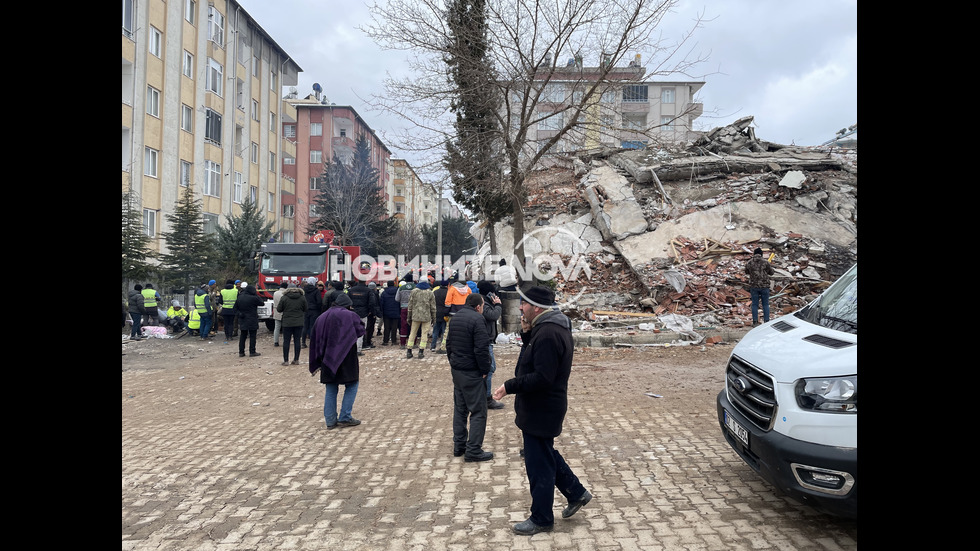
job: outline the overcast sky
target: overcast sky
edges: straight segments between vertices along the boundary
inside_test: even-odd
[[[857,0],[682,0],[675,13],[668,16],[662,26],[666,36],[682,34],[699,12],[708,20],[695,34],[696,50],[709,58],[700,68],[705,83],[697,98],[704,104],[704,114],[696,122],[696,130],[708,130],[753,115],[756,138],[781,144],[817,145],[833,138],[838,130],[857,123]],[[359,0],[239,0],[242,6],[303,69],[296,87],[300,98],[312,93],[313,83],[319,83],[331,103],[353,106],[379,136],[405,126],[403,122],[372,111],[366,100],[382,91],[386,72],[399,73],[406,53],[383,51],[357,27],[371,23],[368,6]],[[390,145],[394,157],[412,158]]]

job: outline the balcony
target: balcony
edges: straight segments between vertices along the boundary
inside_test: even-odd
[[[356,146],[355,142],[349,137],[345,136],[332,137],[331,143],[335,147],[348,147],[354,149]]]
[[[703,103],[687,103],[684,107],[684,111],[693,117],[700,117],[703,113]]]

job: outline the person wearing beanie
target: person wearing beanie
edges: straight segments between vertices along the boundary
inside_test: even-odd
[[[239,356],[244,358],[246,340],[248,340],[249,350],[249,356],[255,357],[261,355],[256,349],[258,326],[258,308],[264,304],[264,300],[258,296],[255,287],[242,282],[241,291],[236,301],[236,310],[240,321]]]
[[[407,340],[407,358],[413,358],[413,350],[417,335],[419,339],[418,359],[423,359],[426,346],[426,339],[436,314],[436,305],[434,295],[427,280],[422,280],[411,293],[407,310],[407,322],[410,328]]]
[[[413,278],[412,272],[408,272],[404,277],[402,282],[396,294],[396,299],[400,306],[400,313],[399,336],[401,348],[405,348],[408,336],[409,327],[407,319],[408,317],[408,303],[412,292],[416,287]]]
[[[761,248],[755,248],[752,256],[745,266],[745,272],[748,276],[748,283],[751,300],[751,313],[754,326],[758,325],[758,312],[760,301],[762,304],[764,322],[768,322],[770,318],[770,307],[769,302],[770,298],[771,276],[775,273],[772,265],[763,258],[763,252]]]
[[[314,376],[319,371],[321,383],[325,385],[325,393],[323,413],[327,429],[357,426],[362,422],[352,417],[352,409],[357,393],[359,381],[359,363],[356,341],[365,334],[365,328],[357,314],[350,310],[353,301],[345,294],[341,293],[334,301],[330,309],[317,318],[310,336],[309,369]],[[341,383],[345,388],[339,414],[337,410],[337,400]]]
[[[529,518],[513,526],[513,531],[521,536],[552,531],[554,522],[553,504],[555,487],[569,501],[562,513],[562,518],[569,518],[593,498],[554,446],[554,439],[561,434],[563,424],[568,408],[568,384],[573,360],[574,346],[569,318],[554,307],[555,294],[550,288],[536,285],[525,291],[518,291],[521,295],[521,332],[522,346],[513,378],[507,380],[493,391],[493,399],[500,400],[506,395],[515,395],[515,422],[523,434],[525,468],[532,500]]]
[[[502,409],[505,404],[492,398],[492,378],[496,368],[494,353],[494,345],[498,332],[497,325],[502,313],[501,299],[496,295],[494,284],[486,280],[481,280],[477,285],[478,292],[484,299],[484,306],[482,312],[485,321],[490,343],[489,347],[491,367],[486,379],[486,397],[488,409]]]
[[[308,306],[305,312],[304,328],[301,337],[301,348],[307,348],[307,340],[317,317],[321,314],[322,302],[321,294],[317,288],[317,279],[311,276],[305,280],[302,288]]]
[[[131,328],[130,339],[135,340],[142,340],[141,325],[142,318],[146,310],[144,299],[142,292],[143,287],[138,284],[128,294],[128,310],[133,323]]]
[[[352,310],[360,317],[363,324],[367,327],[368,323],[368,316],[380,313],[380,306],[376,299],[378,295],[371,291],[365,282],[360,280],[353,280],[349,289],[347,295],[352,301]],[[362,356],[364,348],[374,348],[371,344],[370,338],[371,334],[366,330],[365,335],[358,339],[358,354]]]

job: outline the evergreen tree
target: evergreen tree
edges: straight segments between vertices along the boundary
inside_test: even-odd
[[[442,219],[443,225],[443,256],[447,255],[455,261],[468,252],[472,254],[472,250],[477,244],[476,240],[469,233],[471,222],[462,217],[451,217],[445,214]],[[438,228],[436,224],[426,224],[421,229],[425,250],[430,251],[434,254],[437,249]]]
[[[250,261],[255,257],[255,252],[262,244],[270,241],[274,234],[274,221],[268,221],[254,202],[250,199],[246,199],[241,205],[242,213],[236,217],[229,217],[227,228],[219,226],[216,231],[216,246],[218,254],[224,265],[228,269],[242,274],[246,277],[252,277],[257,276],[257,271],[253,271],[250,267]]]
[[[153,270],[150,263],[155,257],[155,253],[150,247],[150,237],[146,234],[143,222],[143,215],[139,207],[140,203],[135,192],[129,190],[122,193],[122,276],[124,280],[135,281],[144,281]]]
[[[454,123],[455,135],[447,141],[444,164],[450,178],[454,200],[493,225],[512,211],[511,201],[501,181],[501,170],[505,162],[500,152],[500,130],[497,116],[500,106],[495,74],[488,55],[486,0],[452,0],[447,7],[449,44],[444,55],[449,71],[448,75],[454,95],[449,108],[457,115]],[[496,255],[496,244],[491,231],[491,252]]]
[[[187,291],[196,288],[201,282],[206,280],[213,254],[212,240],[204,232],[203,208],[200,201],[195,196],[192,189],[189,185],[183,191],[177,202],[173,213],[166,216],[170,230],[162,234],[168,251],[160,257],[163,275],[167,285]]]
[[[398,223],[396,219],[387,215],[387,209],[380,193],[378,180],[379,171],[370,164],[370,147],[366,138],[362,135],[356,140],[356,150],[348,163],[334,155],[333,161],[324,162],[323,185],[314,198],[315,211],[318,217],[312,223],[312,230],[332,230],[335,236],[333,244],[361,246],[362,254],[376,256],[381,251],[390,251],[393,246]]]

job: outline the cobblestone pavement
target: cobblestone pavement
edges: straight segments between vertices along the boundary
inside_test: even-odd
[[[452,456],[451,383],[444,354],[408,361],[398,347],[378,347],[362,357],[362,378],[353,413],[362,425],[326,431],[322,416],[323,386],[307,372],[305,349],[299,366],[281,366],[281,352],[263,337],[258,358],[238,358],[236,344],[204,343],[195,338],[147,345],[146,341],[124,345],[122,380],[122,550],[131,550],[595,550],[836,550],[857,548],[857,523],[825,516],[776,493],[732,453],[719,431],[714,406],[729,348],[678,350],[577,350],[565,430],[555,443],[595,499],[569,520],[559,517],[565,500],[556,491],[554,532],[527,537],[513,534],[511,524],[527,519],[530,501],[510,395],[504,409],[490,411],[485,449],[496,453],[492,461],[470,464]],[[497,346],[497,383],[513,373],[517,346]]]

